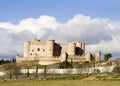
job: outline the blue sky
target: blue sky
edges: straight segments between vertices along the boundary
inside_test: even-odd
[[[40,16],[41,15],[48,15],[56,17],[58,21],[63,22],[64,22],[71,18],[76,14],[81,13],[85,15],[93,17],[93,18],[98,17],[106,18],[107,17],[114,20],[120,20],[120,9],[119,11],[120,5],[120,0],[0,0],[0,21],[10,21],[14,23],[18,23],[22,19],[31,17],[36,18]]]
[[[86,44],[86,52],[91,52],[93,53],[100,50],[103,54],[106,53],[111,53],[113,54],[115,58],[120,56],[120,45],[119,47],[120,41],[120,11],[120,0],[0,0],[0,45],[4,48],[0,48],[0,55],[10,55],[23,54],[23,45],[24,41],[28,40],[32,40],[34,38],[38,38],[43,40],[50,39],[54,39],[58,42],[62,42],[66,43],[72,41],[77,40],[81,42],[85,42]]]

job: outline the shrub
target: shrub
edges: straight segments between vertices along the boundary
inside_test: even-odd
[[[95,74],[100,73],[100,70],[98,69],[94,69],[93,73],[97,73]]]
[[[114,67],[112,72],[115,73],[120,74],[120,66],[116,66]]]
[[[71,66],[71,65],[68,61],[64,61],[60,63],[60,68],[70,68]]]

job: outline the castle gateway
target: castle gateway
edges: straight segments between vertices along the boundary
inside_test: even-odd
[[[32,42],[28,41],[25,41],[24,44],[24,56],[17,55],[16,57],[16,61],[17,63],[21,63],[27,61],[33,61],[37,60],[39,64],[45,65],[57,63],[64,61],[67,59],[69,61],[71,61],[71,58],[73,62],[82,61],[100,61],[101,55],[101,53],[99,52],[97,52],[94,54],[93,55],[89,53],[86,54],[85,51],[85,43],[82,43],[77,41],[68,43],[69,44],[60,44],[55,42],[55,40],[51,40],[43,41],[37,39],[33,39],[35,40],[32,40]]]

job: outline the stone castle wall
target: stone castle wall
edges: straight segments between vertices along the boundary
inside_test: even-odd
[[[39,63],[44,64],[48,64],[55,63],[63,61],[67,59],[69,62],[71,59],[75,62],[76,61],[91,61],[95,60],[96,61],[100,61],[101,55],[101,53],[99,52],[97,52],[93,55],[89,53],[85,54],[85,43],[82,43],[77,41],[68,43],[69,44],[60,44],[55,42],[55,40],[51,40],[43,41],[37,39],[33,39],[35,40],[32,40],[32,42],[28,41],[24,42],[24,55],[23,57],[18,55],[16,56],[16,60],[18,63],[24,61],[40,60],[39,61]]]
[[[55,41],[53,40],[48,40],[44,42],[40,42],[42,41],[35,39],[31,42],[27,41],[24,43],[24,57],[32,57],[39,56],[37,57],[42,56],[48,56],[50,57],[55,56],[59,56],[63,53],[67,53],[69,56],[82,55],[85,51],[85,45],[86,44],[77,42],[75,43],[76,42],[69,43],[65,45],[63,45],[55,43]]]

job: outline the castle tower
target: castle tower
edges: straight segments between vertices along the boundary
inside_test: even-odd
[[[69,43],[68,46],[68,55],[73,56],[75,55],[75,50],[76,44],[74,43]]]
[[[48,40],[47,43],[47,56],[52,57],[53,56],[54,48],[54,41],[56,40]]]
[[[92,54],[89,53],[85,54],[86,61],[91,61],[91,55]]]
[[[85,43],[82,43],[82,45],[81,49],[83,50],[83,54],[85,54]]]
[[[30,49],[30,41],[25,41],[24,44],[24,57],[29,57]]]
[[[78,42],[76,42],[76,55],[82,55],[83,53],[82,48],[81,50],[82,46],[82,43]]]
[[[101,52],[95,52],[94,57],[95,57],[95,61],[100,61],[101,59]]]
[[[76,43],[76,47],[82,48],[82,43],[78,42]]]

